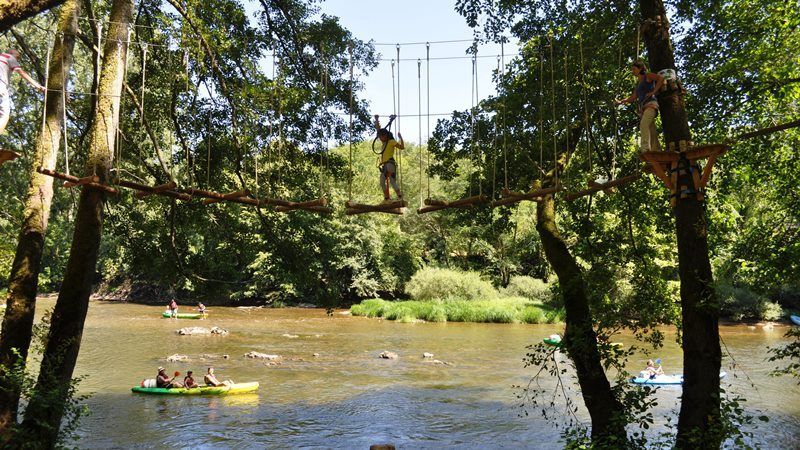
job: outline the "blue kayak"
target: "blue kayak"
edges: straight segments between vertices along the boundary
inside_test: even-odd
[[[791,315],[790,318],[792,322],[796,325],[800,326],[800,316],[795,315]]]
[[[679,374],[669,375],[663,374],[665,375],[658,375],[652,378],[634,377],[631,380],[632,383],[642,385],[682,385],[683,381],[683,375]],[[724,372],[720,372],[720,378],[724,378],[726,376],[726,372],[722,371]]]

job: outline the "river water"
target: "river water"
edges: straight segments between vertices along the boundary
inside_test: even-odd
[[[87,401],[91,414],[80,422],[80,448],[146,448],[157,447],[212,448],[274,448],[301,447],[364,448],[376,443],[392,443],[400,447],[503,447],[560,448],[559,431],[534,408],[525,416],[515,386],[527,384],[534,370],[523,365],[526,346],[562,329],[557,325],[430,323],[401,323],[350,316],[340,310],[329,316],[320,309],[294,309],[212,308],[208,320],[162,319],[160,307],[96,302],[91,303],[76,374],[86,376],[79,390],[92,395]],[[768,377],[773,364],[765,361],[767,347],[782,343],[786,326],[768,330],[741,325],[721,327],[721,335],[737,366],[729,356],[723,363],[729,374],[723,383],[727,390],[747,397],[747,413],[769,416],[770,421],[755,428],[755,443],[768,448],[795,448],[800,430],[800,390],[795,379]],[[154,378],[158,365],[171,372],[193,369],[201,380],[207,366],[214,365],[220,378],[261,382],[257,394],[222,397],[162,397],[131,394],[130,389],[144,378]],[[660,403],[653,411],[659,430],[678,406],[680,387],[667,387],[655,393]],[[681,372],[680,348],[674,343],[674,331],[667,330],[669,341],[651,357],[662,357],[667,373]],[[176,330],[185,326],[222,327],[231,333],[226,336],[178,336]],[[281,355],[278,365],[242,357],[249,351]],[[189,355],[189,362],[167,363],[166,357],[173,354]],[[395,361],[377,358],[384,349],[400,355]],[[430,352],[445,365],[423,360],[422,352]],[[646,354],[633,361],[630,370],[643,368]],[[37,308],[39,312],[52,308],[53,300],[43,300]],[[556,384],[546,376],[541,385],[552,392]],[[568,420],[561,407],[554,412],[559,423]],[[623,335],[614,339],[630,346],[634,338]],[[582,408],[577,417],[587,418]]]

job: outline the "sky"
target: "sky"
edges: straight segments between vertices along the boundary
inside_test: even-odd
[[[430,127],[432,132],[437,118],[445,117],[455,110],[463,110],[471,107],[472,62],[465,52],[472,42],[435,43],[438,41],[471,40],[474,32],[454,9],[454,0],[407,0],[395,2],[377,2],[373,0],[327,0],[320,4],[321,12],[339,17],[340,23],[359,39],[374,42],[382,58],[380,65],[365,78],[365,91],[359,94],[370,102],[372,114],[380,114],[384,125],[389,116],[399,108],[400,116],[400,131],[407,142],[420,142],[420,132],[418,118],[420,103],[423,116],[427,116],[427,98],[426,79],[430,75]],[[486,98],[495,92],[492,74],[497,68],[497,57],[501,52],[500,44],[486,44],[479,47],[477,65],[478,98]],[[392,70],[390,60],[397,57],[396,43],[423,43],[401,45],[399,68],[395,66],[395,81],[399,78],[399,101],[394,107],[392,87]],[[518,50],[516,44],[505,44],[505,63],[509,63]],[[431,42],[430,55],[430,74],[426,72],[426,42]],[[428,117],[422,117],[422,142],[426,139]],[[436,60],[443,57],[464,57],[460,59]],[[417,59],[421,60],[421,72],[419,78]],[[419,97],[421,81],[421,103]]]

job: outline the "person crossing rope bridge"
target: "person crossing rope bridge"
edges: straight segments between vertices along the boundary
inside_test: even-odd
[[[397,163],[394,158],[395,149],[404,149],[404,142],[401,133],[398,133],[399,142],[395,141],[393,134],[389,130],[390,126],[397,116],[391,115],[386,127],[381,128],[379,115],[374,115],[375,127],[377,131],[377,136],[373,141],[372,148],[373,152],[379,155],[378,164],[380,172],[380,186],[383,191],[384,197],[384,203],[392,202],[388,185],[391,185],[400,200],[404,199],[402,193],[397,183]],[[380,148],[380,152],[376,151],[376,145],[378,139],[381,143]]]

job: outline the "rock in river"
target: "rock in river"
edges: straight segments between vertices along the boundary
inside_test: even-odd
[[[386,359],[398,359],[398,354],[394,352],[388,351],[384,351],[380,353],[379,358]]]
[[[267,354],[253,351],[252,351],[245,354],[244,353],[244,357],[256,359],[275,360],[282,358],[278,355]]]

